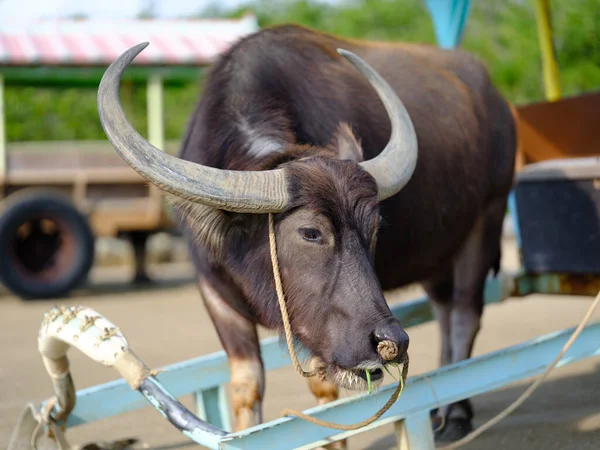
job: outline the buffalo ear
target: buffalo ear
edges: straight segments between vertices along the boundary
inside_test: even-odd
[[[356,162],[361,162],[363,159],[363,151],[360,143],[354,135],[349,125],[342,121],[339,125],[329,146],[333,151],[337,153],[340,159],[345,160],[352,160]]]
[[[172,208],[174,218],[183,225],[183,229],[188,231],[193,242],[208,248],[211,253],[211,257],[218,263],[224,263],[229,253],[229,249],[230,237],[235,228],[234,221],[238,213],[233,213],[210,206],[199,203],[189,201],[180,197],[167,193],[165,196],[166,203]],[[238,214],[248,216],[249,214]]]

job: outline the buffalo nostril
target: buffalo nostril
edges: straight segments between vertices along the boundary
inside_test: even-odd
[[[384,321],[377,325],[373,334],[376,342],[376,347],[381,342],[386,341],[390,341],[397,345],[398,352],[397,359],[402,358],[407,352],[409,344],[409,337],[402,327],[399,322],[395,320]]]

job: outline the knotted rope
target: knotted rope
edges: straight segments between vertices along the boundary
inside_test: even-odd
[[[383,359],[387,361],[392,361],[397,357],[398,353],[398,349],[397,345],[393,342],[388,340],[384,340],[379,343],[377,349],[378,352]]]
[[[308,372],[304,371],[297,357],[293,344],[292,333],[289,318],[287,311],[278,262],[273,217],[269,212],[269,233],[270,251],[276,290],[282,317],[287,346],[295,370],[303,377],[308,378],[319,375],[324,378],[324,373],[318,369]],[[401,377],[396,389],[388,401],[382,408],[369,418],[360,422],[350,425],[344,425],[318,419],[295,410],[287,408],[281,411],[282,416],[293,415],[302,419],[320,426],[347,431],[359,429],[370,424],[382,416],[393,404],[398,399],[402,392],[406,381],[409,365],[408,356],[403,365]],[[385,361],[392,361],[398,356],[398,347],[393,341],[385,340],[378,344],[377,351]]]

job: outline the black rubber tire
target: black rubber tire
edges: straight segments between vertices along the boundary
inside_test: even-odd
[[[72,203],[69,198],[61,194],[37,189],[28,190],[11,195],[2,202],[0,212],[0,280],[10,291],[24,300],[45,299],[65,296],[86,278],[93,264],[95,248],[95,240],[87,220]],[[26,265],[32,261],[41,264],[40,260],[31,258],[27,262],[18,252],[18,230],[29,220],[50,219],[60,233],[60,238],[53,237],[54,243],[45,245],[56,245],[45,256],[49,269],[41,268],[38,272]],[[30,243],[36,251],[44,245],[35,243]]]

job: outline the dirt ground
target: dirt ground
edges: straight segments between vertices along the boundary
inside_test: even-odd
[[[92,273],[91,287],[59,303],[68,305],[80,304],[94,308],[116,323],[124,332],[136,353],[152,368],[221,350],[219,341],[199,299],[187,264],[171,264],[153,268],[152,272],[160,281],[159,285],[149,289],[133,289],[125,284],[131,273],[131,268],[98,268]],[[600,359],[593,358],[555,371],[530,399],[509,417],[464,448],[474,450],[552,450],[556,449],[581,450],[600,448]],[[29,401],[39,401],[52,395],[52,388],[36,348],[37,331],[43,315],[55,302],[23,302],[2,290],[0,294],[0,448],[5,448],[22,407]],[[476,342],[475,355],[486,353],[579,323],[590,304],[591,298],[533,296],[486,308],[482,330]],[[93,441],[136,436],[154,450],[165,450],[195,446],[152,409],[141,410],[67,431],[71,443],[80,445]],[[265,420],[276,418],[283,406],[302,410],[315,405],[305,382],[289,367],[267,373]],[[435,322],[408,329],[411,337],[411,373],[416,374],[437,368],[439,336]],[[528,385],[528,381],[474,398],[477,426],[492,417],[517,398]],[[92,362],[73,350],[70,354],[73,376],[78,389],[115,379],[116,372]],[[391,425],[349,439],[349,448],[382,450],[396,448]],[[514,267],[516,256],[513,243],[507,241],[503,266]],[[421,294],[418,290],[389,294],[390,303]],[[600,311],[596,311],[592,321],[600,321]],[[191,406],[191,398],[183,398],[184,404]]]

